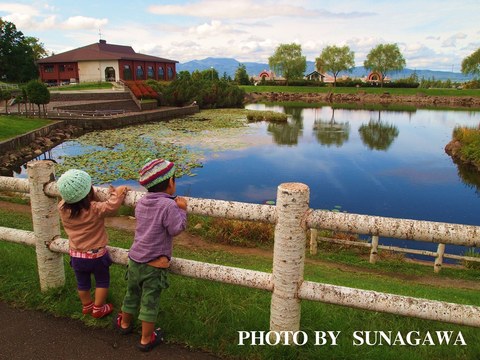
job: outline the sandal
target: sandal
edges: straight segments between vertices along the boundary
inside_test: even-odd
[[[113,310],[113,305],[109,303],[108,303],[101,306],[98,306],[94,305],[93,308],[92,313],[91,313],[94,318],[101,318],[106,316],[110,314]]]
[[[127,335],[133,332],[133,322],[129,324],[130,325],[126,328],[121,327],[122,317],[123,319],[123,314],[121,313],[119,313],[116,318],[115,317],[113,323],[116,330],[122,335]]]
[[[155,347],[163,342],[164,342],[164,334],[163,332],[160,328],[156,328],[152,334],[150,343],[146,344],[142,344],[141,342],[137,344],[138,349],[143,352],[148,352],[152,350]]]
[[[82,305],[82,314],[87,315],[87,314],[91,314],[93,310],[94,304],[95,303],[91,302],[90,303],[86,305]]]

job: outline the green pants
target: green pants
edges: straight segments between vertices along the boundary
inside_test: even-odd
[[[138,319],[142,321],[151,322],[156,322],[160,306],[160,297],[162,290],[168,288],[168,269],[157,268],[144,264],[137,263],[129,259],[128,263],[127,278],[127,290],[122,307],[122,311],[135,316],[138,311]]]

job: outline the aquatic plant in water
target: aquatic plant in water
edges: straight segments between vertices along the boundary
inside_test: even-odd
[[[104,184],[118,179],[129,180],[136,180],[138,176],[138,170],[143,166],[147,159],[164,158],[176,163],[177,169],[176,177],[189,176],[195,176],[193,169],[201,167],[205,157],[204,153],[206,149],[210,151],[219,151],[238,147],[240,135],[239,131],[246,130],[245,111],[236,109],[226,110],[209,110],[187,117],[166,122],[151,123],[111,130],[98,131],[85,134],[76,141],[83,146],[84,153],[71,156],[64,155],[60,157],[60,163],[57,170],[58,175],[71,168],[80,168],[90,173],[94,184]]]

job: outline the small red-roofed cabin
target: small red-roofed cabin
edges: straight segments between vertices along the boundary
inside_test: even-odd
[[[176,77],[176,61],[135,52],[131,46],[107,44],[106,40],[100,40],[99,42],[38,60],[39,71],[41,80],[46,83],[57,85],[65,83],[84,82],[99,82],[127,80],[145,80],[149,79],[170,81]]]

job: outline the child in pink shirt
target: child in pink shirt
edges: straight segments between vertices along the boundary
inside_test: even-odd
[[[90,314],[95,318],[101,318],[109,314],[114,310],[112,304],[106,302],[110,281],[109,267],[112,263],[106,247],[108,243],[108,236],[105,229],[104,219],[107,215],[115,212],[121,205],[128,190],[126,186],[110,187],[109,198],[105,201],[100,201],[95,194],[89,174],[81,170],[71,169],[66,172],[58,179],[57,184],[62,200],[58,206],[62,222],[69,239],[69,253],[71,258],[70,263],[76,275],[78,294],[82,304],[82,314]],[[93,273],[96,285],[94,302],[91,296],[91,277]]]

